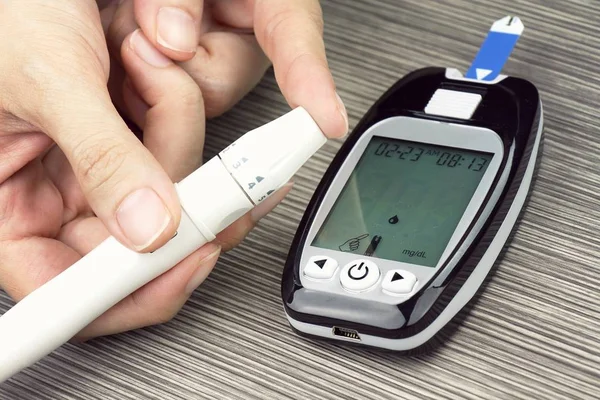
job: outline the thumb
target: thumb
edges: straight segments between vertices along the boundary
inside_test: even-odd
[[[75,80],[68,91],[61,91],[59,105],[45,108],[38,125],[55,141],[65,154],[92,209],[114,237],[126,246],[138,252],[154,251],[172,237],[180,221],[180,207],[173,183],[158,162],[128,128],[114,107],[106,88],[99,85],[81,85]]]

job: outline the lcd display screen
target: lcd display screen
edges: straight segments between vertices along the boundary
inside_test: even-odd
[[[431,267],[436,266],[469,204],[493,157],[493,153],[486,153],[448,147],[403,141],[374,136],[368,145],[312,243],[316,247]]]

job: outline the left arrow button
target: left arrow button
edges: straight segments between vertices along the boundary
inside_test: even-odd
[[[303,271],[303,275],[309,278],[316,279],[329,279],[333,277],[336,271],[338,266],[338,262],[334,259],[329,257],[323,256],[313,256],[308,260],[304,266]]]

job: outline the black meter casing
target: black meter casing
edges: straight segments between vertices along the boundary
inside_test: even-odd
[[[398,81],[374,104],[349,135],[328,168],[309,203],[292,243],[282,276],[281,293],[285,311],[292,328],[301,335],[377,347],[409,354],[418,354],[429,351],[444,342],[472,306],[507,247],[517,227],[530,194],[529,187],[533,182],[542,152],[543,134],[543,112],[538,90],[528,80],[507,76],[493,84],[450,77],[447,69],[432,67],[414,71]],[[318,293],[303,286],[300,275],[302,250],[306,244],[308,232],[327,192],[347,157],[363,134],[375,124],[393,117],[405,117],[451,124],[472,126],[491,129],[500,137],[505,150],[500,170],[506,170],[508,178],[493,208],[476,237],[441,284],[433,285],[433,280],[422,287],[407,300],[397,304],[376,304],[371,301],[361,301],[354,296],[345,300],[338,295]],[[482,95],[481,102],[470,118],[464,119],[428,114],[424,110],[438,88]],[[370,324],[367,315],[376,313],[396,322],[392,328]],[[458,308],[448,309],[453,299],[459,296],[469,298]],[[420,309],[418,318],[414,318],[417,303]]]

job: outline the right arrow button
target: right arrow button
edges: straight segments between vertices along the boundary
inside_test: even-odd
[[[382,287],[383,291],[387,294],[394,295],[403,295],[410,294],[413,290],[417,282],[416,276],[408,271],[402,270],[392,270],[388,271],[384,278],[382,283]]]
[[[394,272],[391,279],[391,282],[394,282],[399,280],[403,280],[405,278],[398,272]]]

